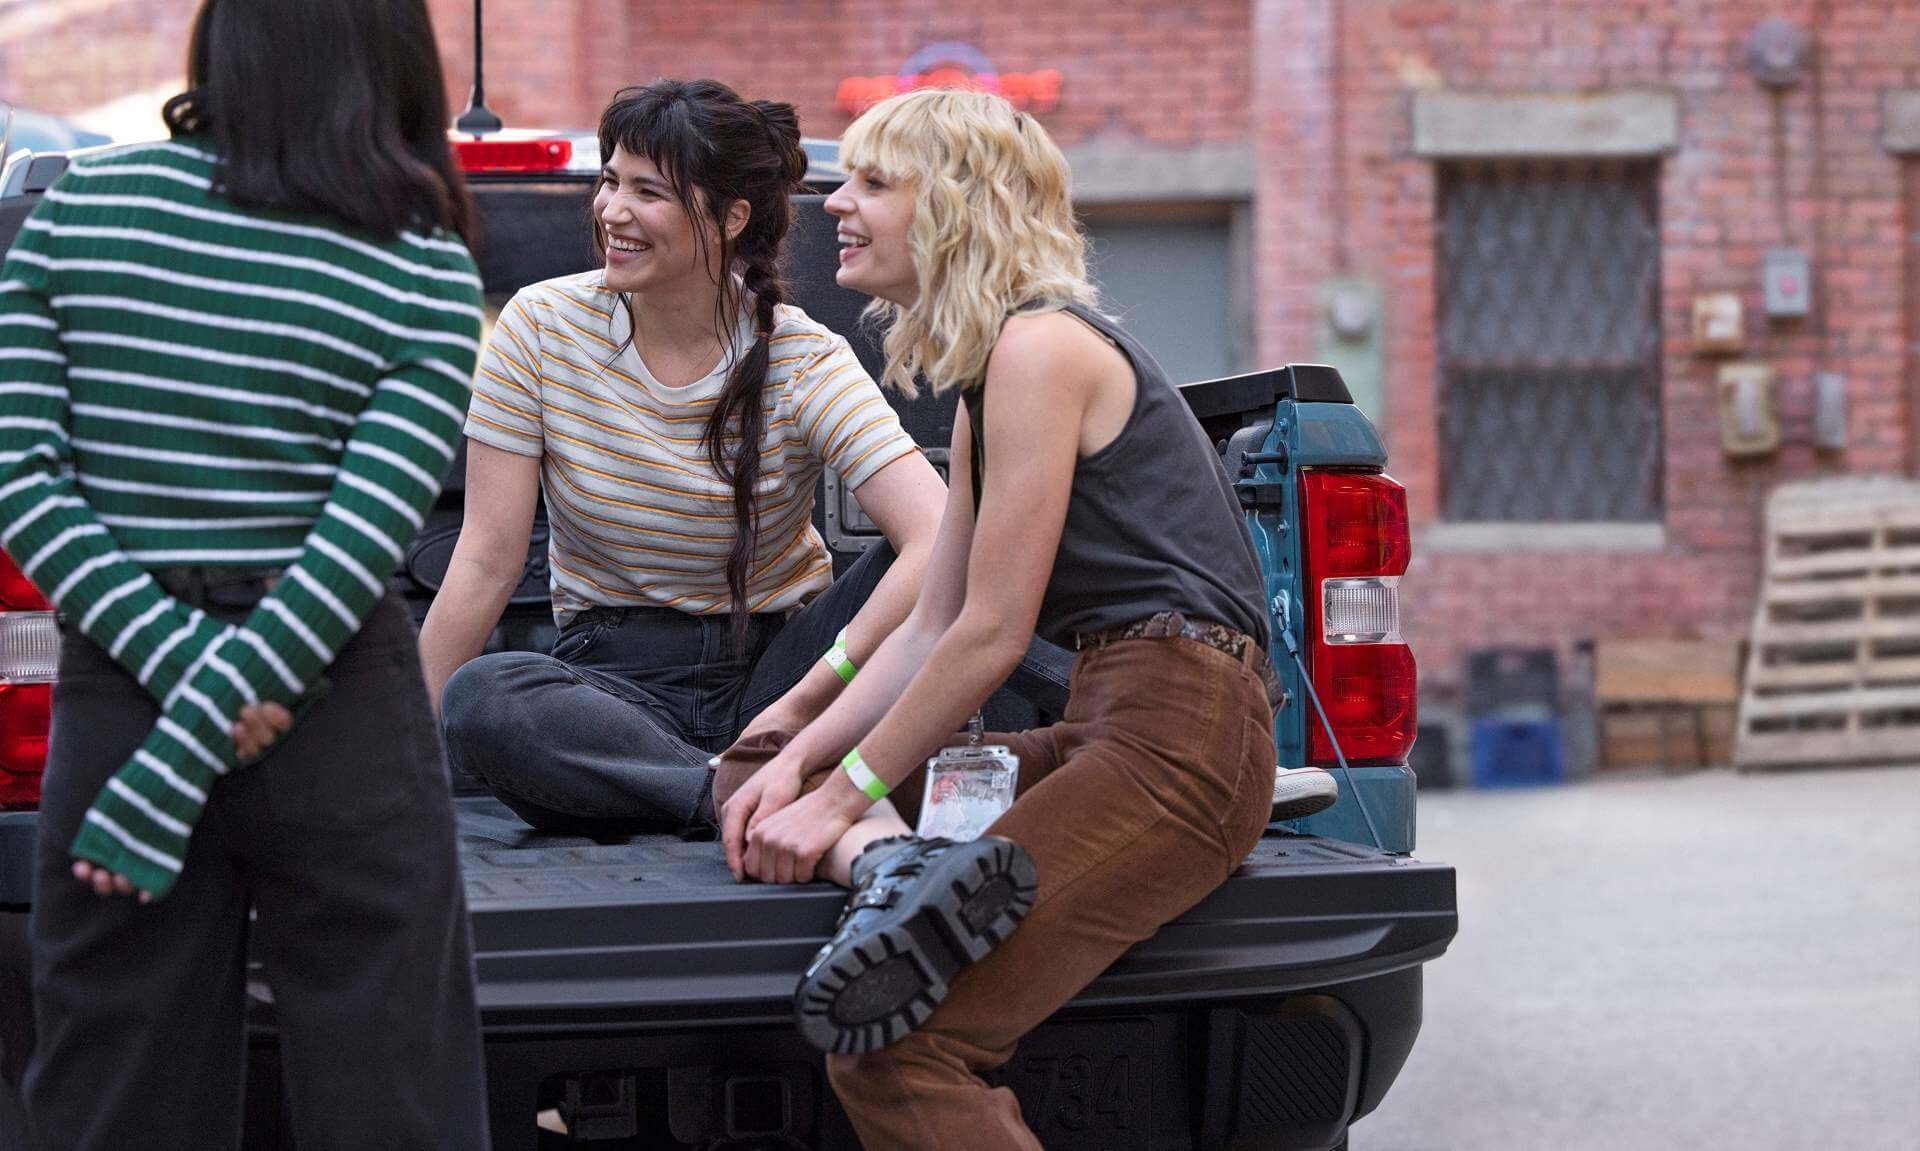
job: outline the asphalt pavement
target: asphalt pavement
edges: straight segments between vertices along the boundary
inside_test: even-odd
[[[1422,793],[1417,855],[1458,867],[1461,931],[1449,954],[1427,968],[1424,1028],[1411,1058],[1381,1109],[1352,1128],[1351,1151],[1920,1151],[1920,767],[1741,775],[1728,771],[1599,779],[1545,790]]]

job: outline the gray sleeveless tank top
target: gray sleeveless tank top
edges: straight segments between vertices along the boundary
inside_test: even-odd
[[[1062,536],[1035,630],[1044,638],[1071,647],[1073,634],[1105,631],[1166,610],[1225,624],[1254,637],[1264,648],[1269,642],[1261,571],[1242,513],[1221,460],[1181,396],[1151,355],[1112,321],[1076,304],[1064,309],[1106,337],[1130,360],[1137,381],[1134,408],[1119,435],[1101,450],[1077,462]],[[972,471],[977,510],[983,472],[988,463],[983,414],[985,382],[964,392],[973,445]]]

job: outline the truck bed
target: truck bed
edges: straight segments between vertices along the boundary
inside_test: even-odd
[[[853,1151],[858,1145],[811,1052],[791,1026],[790,999],[798,973],[832,929],[846,897],[836,886],[734,884],[719,844],[643,835],[615,845],[535,833],[489,796],[456,799],[473,928],[496,1149],[574,1146],[569,1140],[535,1136],[529,1116],[558,1107],[581,1137],[609,1147],[703,1147],[722,1137],[767,1139],[736,1144]],[[1315,1151],[1340,1144],[1348,1123],[1376,1107],[1408,1055],[1420,1025],[1421,964],[1444,953],[1457,928],[1452,868],[1274,827],[1222,888],[1134,949],[1020,1045],[1016,1059],[992,1077],[1012,1089],[1044,1146],[1062,1151],[1154,1151],[1246,1147]],[[256,1039],[272,1026],[256,1011]]]
[[[846,899],[842,890],[826,883],[787,887],[733,883],[719,844],[648,835],[614,845],[534,833],[491,797],[457,799],[484,1014],[489,1030],[667,1027],[697,1019],[755,1024],[786,1022],[796,975],[830,932]],[[1112,1006],[1288,993],[1416,966],[1443,953],[1456,927],[1452,868],[1273,828],[1225,886],[1125,956],[1073,1003]]]
[[[645,835],[615,845],[536,833],[489,796],[455,799],[475,942],[495,1149],[531,1150],[576,1144],[535,1131],[533,1116],[560,1107],[578,1136],[604,1147],[705,1147],[724,1137],[788,1138],[817,1151],[852,1151],[859,1146],[822,1077],[819,1060],[791,1028],[789,1000],[799,970],[832,929],[845,895],[830,884],[782,887],[732,883],[719,844]],[[1350,1122],[1377,1107],[1410,1051],[1420,1026],[1421,964],[1444,953],[1457,928],[1452,868],[1274,827],[1222,888],[1129,953],[1026,1041],[996,1079],[1011,1088],[1044,1145],[1062,1151],[1137,1151],[1246,1147],[1315,1151],[1339,1144]],[[288,1148],[271,994],[258,986],[249,1003],[248,1147]],[[0,814],[0,850],[25,874],[35,814]],[[16,909],[31,898],[25,890],[5,893]]]

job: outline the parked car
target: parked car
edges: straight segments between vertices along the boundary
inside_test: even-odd
[[[64,152],[111,143],[110,136],[81,127],[67,120],[44,113],[16,107],[13,112],[5,146],[0,155],[10,155],[13,151],[22,149],[36,153]],[[4,119],[4,110],[0,108],[0,119]]]

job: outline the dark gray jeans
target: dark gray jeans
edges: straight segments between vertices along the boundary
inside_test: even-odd
[[[145,907],[126,897],[101,898],[71,876],[67,847],[98,790],[141,744],[157,718],[152,699],[106,653],[72,629],[64,629],[36,860],[36,888],[30,923],[38,1037],[24,1086],[29,1117],[42,1149],[237,1148],[240,1144],[249,940],[273,999],[293,1135],[301,1148],[482,1148],[488,1141],[471,946],[446,773],[425,696],[413,626],[402,602],[389,595],[328,670],[331,689],[268,756],[220,781],[192,838],[183,873],[168,897]],[[243,619],[244,606],[214,613]]]
[[[470,660],[449,679],[442,696],[443,733],[450,762],[485,783],[501,801],[537,829],[606,838],[651,831],[700,832],[709,826],[710,756],[725,749],[751,720],[799,681],[859,610],[896,557],[884,542],[875,544],[826,590],[793,616],[751,616],[744,645],[736,645],[730,615],[699,616],[658,608],[595,608],[573,617],[548,654],[504,651]]]

